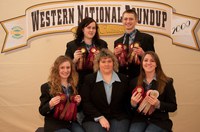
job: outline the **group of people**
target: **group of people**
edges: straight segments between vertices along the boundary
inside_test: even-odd
[[[126,31],[123,36],[114,42],[114,52],[110,51],[106,42],[99,38],[98,30],[98,26],[96,22],[93,18],[85,18],[79,25],[75,35],[75,39],[67,44],[67,48],[65,54],[58,57],[52,66],[48,81],[41,86],[41,91],[39,111],[41,115],[45,116],[44,127],[45,132],[168,132],[172,131],[173,124],[169,117],[169,112],[173,112],[177,109],[176,96],[172,78],[166,76],[162,69],[158,55],[155,53],[153,36],[141,32],[134,28],[138,20],[138,16],[134,10],[130,9],[125,11],[122,16],[122,22]]]

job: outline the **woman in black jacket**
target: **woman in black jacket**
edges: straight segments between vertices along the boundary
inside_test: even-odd
[[[93,73],[93,65],[94,55],[98,54],[100,49],[105,48],[107,48],[107,44],[104,40],[100,39],[98,30],[98,26],[96,22],[93,18],[87,17],[80,22],[76,31],[75,38],[73,41],[68,42],[66,46],[67,48],[65,54],[66,55],[68,55],[73,61],[76,67],[77,71],[79,75],[79,79],[78,88],[82,85],[84,77],[88,74]],[[82,68],[80,65],[82,62]]]
[[[156,53],[151,51],[146,51],[142,58],[141,64],[140,75],[136,78],[131,81],[130,86],[133,91],[132,92],[131,103],[134,115],[132,118],[132,123],[131,123],[129,132],[167,132],[172,130],[172,126],[173,124],[171,120],[170,121],[168,112],[173,112],[177,110],[176,95],[175,90],[173,84],[173,79],[166,76],[163,71],[161,65],[160,61]]]
[[[112,52],[107,49],[102,49],[95,59],[94,64],[94,69],[95,73],[87,75],[80,93],[82,97],[83,111],[85,115],[83,122],[83,126],[86,132],[128,132],[129,122],[128,117],[126,111],[126,107],[129,102],[128,93],[128,85],[126,76],[121,74],[117,74],[118,68],[118,63],[116,58]]]
[[[43,84],[41,87],[41,91],[40,102],[39,110],[40,114],[44,116],[44,131],[47,132],[58,132],[62,131],[69,132],[84,132],[81,126],[77,123],[76,118],[76,113],[77,105],[79,105],[81,101],[81,97],[77,93],[76,87],[77,85],[78,79],[78,75],[76,71],[72,61],[69,57],[63,56],[59,56],[55,61],[53,67],[52,65],[51,71],[48,82]],[[70,110],[73,113],[66,115],[68,114]]]
[[[79,90],[81,87],[83,83],[84,79],[85,76],[91,73],[93,73],[93,62],[95,57],[99,52],[102,48],[107,48],[107,44],[104,40],[100,39],[98,30],[98,26],[96,22],[93,18],[87,17],[80,22],[76,31],[75,38],[73,41],[68,42],[66,47],[67,47],[65,54],[71,58],[76,67],[76,69],[79,75],[79,80],[77,88]],[[82,112],[82,108],[80,104],[79,108],[78,119],[79,123],[82,123],[84,116]]]

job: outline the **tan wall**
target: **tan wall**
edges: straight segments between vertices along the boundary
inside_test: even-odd
[[[60,33],[38,37],[30,40],[28,45],[29,46],[5,53],[0,53],[0,125],[0,131],[3,132],[17,131],[21,132],[28,131],[35,131],[39,126],[43,126],[43,117],[38,112],[40,89],[40,85],[46,81],[49,74],[49,70],[53,62],[58,55],[64,54],[66,47],[65,48],[67,42],[73,39],[72,33]],[[193,50],[173,45],[171,39],[161,35],[152,34],[155,40],[155,48],[161,60],[163,68],[167,75],[174,78],[174,85],[177,93],[178,111],[170,115],[172,120],[173,118],[174,126],[173,130],[176,132],[197,132],[199,128],[200,111],[199,113],[200,105],[200,95],[199,97],[200,89],[200,52]],[[0,21],[6,20],[15,17],[20,16],[25,14],[25,9],[33,5],[46,2],[55,1],[57,0],[34,0],[0,0]],[[155,1],[165,3],[171,5],[175,9],[177,13],[188,15],[200,18],[200,10],[199,6],[200,4],[199,0],[153,0]],[[101,38],[105,40],[109,43],[109,48],[113,50],[113,41],[121,35],[117,36],[105,36]],[[5,33],[1,25],[0,27],[0,48],[2,48],[5,36]],[[198,31],[198,36],[200,36],[200,31]]]

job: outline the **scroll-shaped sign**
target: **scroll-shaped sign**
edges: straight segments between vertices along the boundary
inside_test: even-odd
[[[172,7],[166,4],[156,2],[144,1],[61,1],[57,2],[53,2],[35,5],[28,8],[26,11],[25,15],[0,22],[6,32],[6,35],[3,47],[1,52],[5,52],[28,45],[28,40],[34,37],[46,34],[62,32],[71,32],[75,33],[77,26],[80,21],[86,17],[92,17],[99,25],[99,31],[100,35],[109,35],[124,34],[124,28],[121,21],[122,14],[125,10],[130,9],[134,9],[137,13],[139,18],[138,20],[138,24],[136,28],[142,31],[160,34],[172,38],[173,44],[174,44],[189,48],[199,50],[199,46],[195,34],[195,29],[199,21],[199,18],[178,14],[174,12]]]

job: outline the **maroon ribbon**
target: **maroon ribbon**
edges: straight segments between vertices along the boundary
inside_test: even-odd
[[[95,47],[91,47],[89,51],[89,53],[87,57],[85,65],[84,64],[85,69],[93,69],[93,62],[95,58],[95,53],[97,50],[97,48]]]
[[[122,48],[122,52],[120,54],[116,55],[117,59],[118,59],[120,67],[121,66],[126,66],[127,64],[127,60],[126,62],[127,55],[126,48],[127,48],[124,44],[120,43],[119,45],[118,43],[116,47]]]
[[[54,114],[54,118],[60,119],[61,120],[70,121],[74,121],[76,120],[77,110],[77,102],[76,104],[74,97],[76,96],[71,96],[69,101],[69,99],[67,99],[67,95],[65,94],[60,94],[61,99],[60,103],[55,106],[54,111],[55,109]],[[71,99],[71,103],[70,101]]]
[[[130,63],[134,63],[138,65],[140,64],[140,60],[138,55],[134,53],[134,49],[141,47],[140,46],[140,44],[136,42],[136,43],[131,44],[129,48],[130,49],[128,57],[128,62]]]
[[[159,92],[156,90],[149,90],[146,92],[144,92],[144,88],[140,86],[137,86],[132,92],[132,94],[136,92],[141,93],[142,99],[139,103],[139,106],[137,110],[140,114],[142,112],[145,116],[146,114],[150,115],[155,109],[156,108],[149,103],[148,102],[145,98],[147,96],[155,96],[157,98],[159,96]]]
[[[77,68],[78,70],[82,70],[85,64],[86,60],[86,48],[84,47],[79,47],[78,50],[81,50],[82,56],[78,61],[77,64]]]

